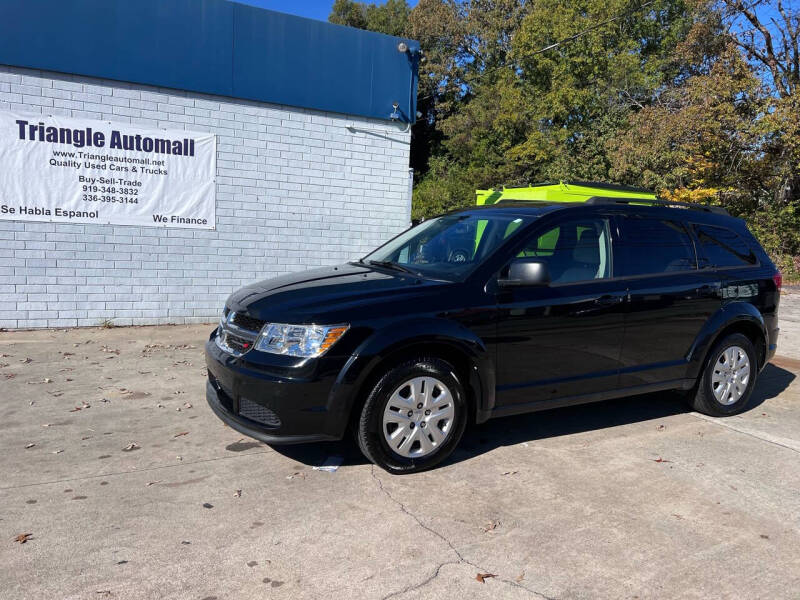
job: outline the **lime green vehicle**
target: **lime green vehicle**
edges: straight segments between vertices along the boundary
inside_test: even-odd
[[[526,187],[512,188],[505,188],[498,190],[476,190],[476,205],[491,205],[504,202],[538,201],[553,202],[584,202],[594,197],[629,199],[646,201],[651,200],[656,201],[657,197],[652,191],[639,188],[595,182],[560,182],[556,184],[539,184]],[[550,237],[546,236],[539,240],[539,247],[537,255],[545,255],[551,253],[557,242],[556,229]],[[471,251],[462,251],[465,260],[477,250],[486,222],[478,221],[474,237],[474,245]],[[506,236],[513,232],[519,224],[510,223]]]
[[[540,184],[527,187],[511,188],[504,188],[500,190],[476,190],[477,205],[490,205],[506,201],[536,201],[559,202],[581,202],[593,197],[615,198],[658,199],[652,191],[638,188],[610,184],[590,182],[561,182],[557,184]]]

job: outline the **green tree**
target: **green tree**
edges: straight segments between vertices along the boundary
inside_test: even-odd
[[[395,36],[403,36],[411,9],[405,0],[388,0],[383,4],[375,4],[350,0],[336,0],[328,19],[332,23],[383,33]]]
[[[472,188],[566,178],[609,180],[611,166],[607,146],[632,111],[653,101],[656,91],[681,73],[671,54],[692,23],[690,12],[682,1],[662,0],[647,3],[647,9],[629,0],[553,0],[490,2],[450,2],[446,0],[427,0],[413,10],[408,29],[420,39],[429,60],[422,78],[436,101],[431,112],[443,137],[435,153],[451,163],[445,172],[467,180]],[[426,176],[419,184],[418,204],[422,203],[428,185]],[[441,167],[429,177],[440,177]],[[461,199],[464,204],[474,201],[471,197]],[[416,212],[427,212],[421,205]]]

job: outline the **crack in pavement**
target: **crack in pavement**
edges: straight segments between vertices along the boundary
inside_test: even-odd
[[[370,475],[377,484],[382,493],[401,509],[400,510],[411,518],[423,529],[445,542],[458,559],[458,561],[444,561],[437,566],[433,574],[418,584],[413,584],[401,590],[389,593],[381,599],[385,600],[422,588],[437,577],[443,567],[449,564],[466,564],[481,572],[486,572],[485,569],[466,559],[447,537],[425,524],[401,502],[395,498],[389,491],[385,489],[381,480],[375,473],[375,466],[371,465]],[[525,590],[536,597],[546,600],[555,600],[555,599],[511,580],[496,576],[495,579],[508,585]]]
[[[437,565],[437,566],[433,574],[418,584],[412,584],[398,591],[392,592],[385,596],[383,596],[381,600],[387,600],[391,598],[403,595],[409,592],[418,590],[425,586],[432,581],[437,578],[442,568],[447,565],[457,565],[462,563],[459,561],[447,561]]]

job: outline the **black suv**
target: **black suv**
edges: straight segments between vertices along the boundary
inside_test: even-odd
[[[409,229],[359,261],[277,278],[243,287],[228,298],[219,325],[206,344],[208,403],[230,427],[269,444],[341,439],[350,428],[369,460],[393,473],[414,472],[434,466],[454,451],[468,421],[482,423],[489,418],[668,389],[685,390],[695,410],[720,417],[744,411],[759,372],[775,353],[781,275],[744,223],[717,208],[642,200],[595,198],[583,203],[512,203],[452,212]]]

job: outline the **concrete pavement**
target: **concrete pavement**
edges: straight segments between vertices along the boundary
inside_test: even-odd
[[[202,344],[212,326],[190,326],[14,332],[0,333],[0,398],[4,412],[0,427],[0,595],[5,598],[217,598],[797,598],[800,587],[800,351],[800,296],[783,298],[780,355],[761,375],[751,410],[741,416],[718,420],[691,413],[674,394],[658,394],[493,421],[469,431],[453,459],[436,471],[396,478],[365,463],[350,442],[270,448],[225,427],[205,405]],[[332,456],[341,456],[344,464],[333,474],[312,469]],[[23,545],[13,539],[24,532],[33,534]],[[495,575],[477,582],[477,573]]]

